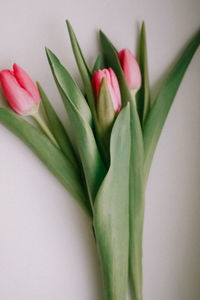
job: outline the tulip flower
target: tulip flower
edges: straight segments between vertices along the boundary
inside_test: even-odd
[[[114,72],[111,68],[108,69],[106,69],[95,71],[92,80],[92,84],[96,99],[98,99],[98,95],[101,83],[103,78],[105,78],[111,98],[113,104],[114,110],[118,114],[121,108],[121,99],[120,90],[117,78]]]
[[[109,154],[110,138],[112,129],[116,116],[121,110],[121,97],[120,90],[117,78],[113,70],[110,68],[108,69],[104,69],[95,71],[92,79],[92,86],[94,91],[96,103],[96,108],[97,118],[98,124],[97,129],[100,142],[101,152],[104,158],[105,163],[109,165]]]
[[[17,114],[25,116],[32,116],[39,125],[42,130],[51,140],[57,147],[58,145],[53,135],[47,126],[41,118],[38,113],[39,106],[41,101],[40,94],[36,85],[25,71],[20,67],[16,64],[13,65],[13,70],[5,69],[0,72],[0,82],[4,93],[10,106]]]
[[[135,93],[140,89],[141,85],[141,74],[138,62],[137,62],[136,58],[131,52],[129,49],[123,49],[118,53],[118,57],[124,73],[129,89]]]
[[[40,95],[37,87],[35,83],[31,79],[27,73],[20,67],[15,63],[13,66],[13,71],[7,69],[0,71],[0,82],[4,93],[10,106],[17,114],[24,115],[32,115],[37,113],[39,107],[40,101]]]

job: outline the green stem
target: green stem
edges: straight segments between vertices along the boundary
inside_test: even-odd
[[[32,115],[32,117],[38,124],[42,130],[51,141],[59,148],[59,146],[53,135],[45,123],[40,116],[39,113],[35,113],[37,114]]]

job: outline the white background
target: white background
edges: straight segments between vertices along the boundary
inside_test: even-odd
[[[0,300],[101,300],[103,296],[96,250],[87,218],[74,200],[24,144],[4,127],[0,126]],[[93,64],[98,48],[97,33],[99,28],[103,29],[111,39],[118,49],[128,47],[135,51],[139,25],[143,19],[146,20],[151,84],[155,95],[161,79],[166,73],[174,59],[200,24],[200,0],[123,0],[92,0],[18,1],[1,1],[0,18],[0,68],[10,68],[15,61],[26,70],[34,80],[40,81],[52,102],[66,124],[64,109],[52,78],[44,50],[45,45],[54,51],[79,83],[80,81],[76,65],[73,57],[65,24],[67,17],[71,21],[89,65]],[[144,300],[199,300],[200,296],[200,134],[200,53],[198,50],[185,76],[165,126],[154,158],[146,195],[146,208],[144,234]]]

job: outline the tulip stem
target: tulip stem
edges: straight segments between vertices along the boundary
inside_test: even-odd
[[[47,137],[59,148],[59,146],[53,135],[45,123],[40,116],[39,113],[35,113],[37,114],[32,115],[33,118],[38,124]]]
[[[130,90],[130,91],[133,101],[135,101],[136,95],[136,94],[138,90],[134,89]]]

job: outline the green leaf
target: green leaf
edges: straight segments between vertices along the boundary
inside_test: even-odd
[[[194,54],[200,43],[200,29],[194,36],[188,44],[182,53],[182,54],[170,73],[164,83],[152,108],[144,125],[143,136],[144,134],[144,140],[145,162],[144,166],[145,182],[147,180],[153,157],[160,135],[169,111],[181,82],[189,64]]]
[[[51,51],[47,49],[48,60],[49,60],[51,69],[65,106],[70,122],[75,139],[76,147],[84,172],[85,177],[88,191],[90,197],[91,207],[93,207],[93,202],[95,198],[100,185],[105,175],[106,170],[98,150],[92,129],[79,108],[75,103],[74,99],[71,98],[74,94],[74,88],[76,88],[74,84],[69,76],[65,76],[60,70],[63,70],[63,66],[59,62],[55,55]]]
[[[9,129],[16,135],[26,144],[30,147],[30,148],[39,158],[56,177],[63,185],[74,197],[81,205],[83,207],[87,214],[91,216],[91,211],[89,205],[89,201],[86,196],[83,190],[82,186],[82,182],[80,177],[78,173],[72,164],[56,146],[38,129],[33,126],[15,114],[3,108],[0,108],[0,121],[3,125]]]
[[[100,31],[100,37],[102,48],[103,53],[104,57],[104,60],[106,67],[110,67],[113,69],[117,76],[119,82],[121,94],[122,102],[122,106],[126,106],[127,103],[132,101],[132,99],[130,93],[128,93],[128,99],[127,96],[127,89],[128,89],[127,85],[122,68],[121,67],[117,54],[117,52],[115,48],[110,41],[102,31]]]
[[[125,105],[127,101],[130,103],[130,124],[131,142],[130,140],[131,153],[129,171],[129,200],[130,222],[130,249],[129,253],[130,259],[130,279],[135,300],[141,300],[142,294],[142,236],[144,217],[144,196],[143,173],[144,154],[143,147],[143,140],[141,127],[136,105],[136,100],[132,98],[127,85],[122,68],[118,59],[117,53],[115,48],[104,34],[100,31],[100,36],[105,60],[108,66],[110,66],[115,72],[119,81],[123,105]]]
[[[96,71],[97,71],[104,68],[104,64],[102,55],[100,54],[99,54],[95,62],[92,72],[92,74]]]
[[[140,67],[142,79],[142,85],[136,96],[137,102],[138,113],[139,113],[141,124],[144,124],[145,121],[147,116],[150,109],[150,89],[149,84],[148,63],[147,54],[146,37],[146,33],[145,24],[143,21],[141,29],[139,44],[138,59],[138,60]]]
[[[94,226],[96,239],[99,250],[101,264],[103,273],[106,296],[106,300],[125,300],[126,298],[128,275],[129,226],[129,172],[127,172],[129,167],[130,149],[130,123],[129,118],[130,114],[129,105],[121,111],[114,125],[111,137],[111,162],[109,170],[100,188],[95,201],[94,208]]]
[[[91,78],[92,76],[86,63],[76,37],[72,27],[68,20],[66,21],[70,38],[73,51],[79,70],[81,75],[85,90],[87,100],[92,113],[94,124],[94,133],[98,147],[101,152],[101,141],[98,132],[99,132],[97,116],[96,112],[95,99],[92,86],[91,83]],[[104,154],[102,152],[101,154],[104,160],[104,163],[106,166],[107,162],[104,158]]]
[[[53,108],[44,91],[39,83],[37,83],[37,84],[42,101],[43,106],[46,114],[51,131],[56,139],[61,149],[66,156],[73,164],[77,169],[79,168],[77,159],[70,140],[62,123]]]
[[[91,74],[84,58],[81,50],[74,32],[72,27],[69,21],[67,19],[66,23],[67,23],[68,30],[70,37],[72,47],[75,58],[81,75],[85,89],[85,90],[90,108],[92,112],[94,119],[95,123],[96,121],[96,116],[95,101],[92,87],[91,82]]]
[[[82,116],[91,127],[92,125],[92,117],[90,109],[82,93],[77,85],[74,81],[69,73],[60,62],[58,59],[50,49],[46,48],[46,52],[47,56],[50,66],[54,73],[55,74],[53,74],[57,81],[57,83],[61,88],[63,91],[71,100],[81,114]]]

